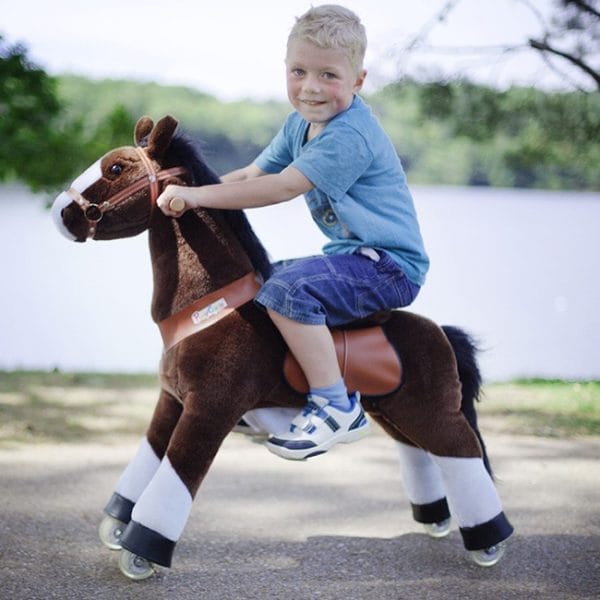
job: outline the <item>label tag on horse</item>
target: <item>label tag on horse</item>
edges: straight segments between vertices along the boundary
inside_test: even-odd
[[[197,325],[211,318],[218,314],[227,307],[227,302],[225,298],[221,298],[216,301],[202,309],[192,313],[191,318],[192,322]]]

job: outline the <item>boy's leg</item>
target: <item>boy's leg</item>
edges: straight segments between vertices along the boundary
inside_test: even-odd
[[[271,451],[286,458],[301,459],[325,452],[335,443],[353,441],[368,433],[368,425],[361,407],[358,393],[348,396],[340,372],[331,335],[327,327],[335,327],[378,311],[409,304],[414,295],[414,291],[399,268],[388,255],[374,253],[374,259],[359,254],[310,257],[296,260],[278,269],[265,283],[255,300],[265,307],[307,376],[311,392],[304,410],[291,424],[289,433],[270,437],[267,446]]]
[[[341,378],[341,372],[337,361],[333,339],[329,328],[325,325],[310,325],[294,321],[282,315],[271,309],[267,309],[269,316],[280,332],[305,374],[310,387],[323,387],[331,385]]]
[[[356,392],[349,397],[339,368],[332,336],[326,325],[309,325],[296,322],[268,308],[269,314],[301,366],[309,383],[310,391],[307,404],[304,409],[290,424],[290,431],[271,436],[267,443],[267,449],[284,458],[300,460],[326,452],[335,444],[355,441],[365,436],[369,431],[369,426],[359,402],[359,396]]]
[[[294,321],[268,308],[268,314],[282,335],[288,346],[303,370],[308,382],[311,395],[316,395],[326,399],[328,403],[338,408],[347,410],[350,406],[347,389],[343,380],[337,359],[333,338],[329,329],[326,325],[308,325]]]

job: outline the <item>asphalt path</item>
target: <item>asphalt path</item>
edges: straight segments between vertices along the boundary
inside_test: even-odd
[[[89,599],[325,600],[401,599],[414,600],[445,599],[556,600],[600,598],[600,442],[599,438],[556,439],[490,434],[486,436],[505,510],[516,529],[503,560],[493,568],[481,568],[469,562],[456,527],[445,540],[431,540],[413,520],[401,485],[393,442],[377,429],[370,437],[301,464],[283,460],[238,434],[231,434],[225,441],[197,497],[188,525],[175,551],[174,566],[143,582],[129,582],[117,568],[117,554],[101,546],[96,533],[102,508],[137,443],[130,438],[111,444],[61,444],[26,446],[0,450],[0,598],[8,600]]]

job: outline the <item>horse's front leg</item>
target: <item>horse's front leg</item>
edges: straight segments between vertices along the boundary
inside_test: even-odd
[[[158,469],[168,446],[172,433],[181,415],[182,409],[181,403],[165,390],[162,389],[150,424],[145,437],[141,440],[136,453],[118,480],[113,493],[104,510],[106,516],[100,526],[100,536],[104,544],[113,549],[119,549],[121,545],[121,537],[127,523],[129,523],[134,506]]]
[[[122,547],[135,555],[162,566],[170,567],[175,546],[181,535],[189,517],[193,499],[223,440],[244,411],[221,401],[218,405],[197,393],[190,393],[185,397],[183,412],[176,425],[165,453],[156,472],[137,501],[133,509],[130,522],[121,539]]]

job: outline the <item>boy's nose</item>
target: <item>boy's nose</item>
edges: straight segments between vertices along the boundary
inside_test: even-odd
[[[318,79],[314,77],[307,77],[304,82],[304,90],[309,93],[315,94],[320,92],[320,87]]]

